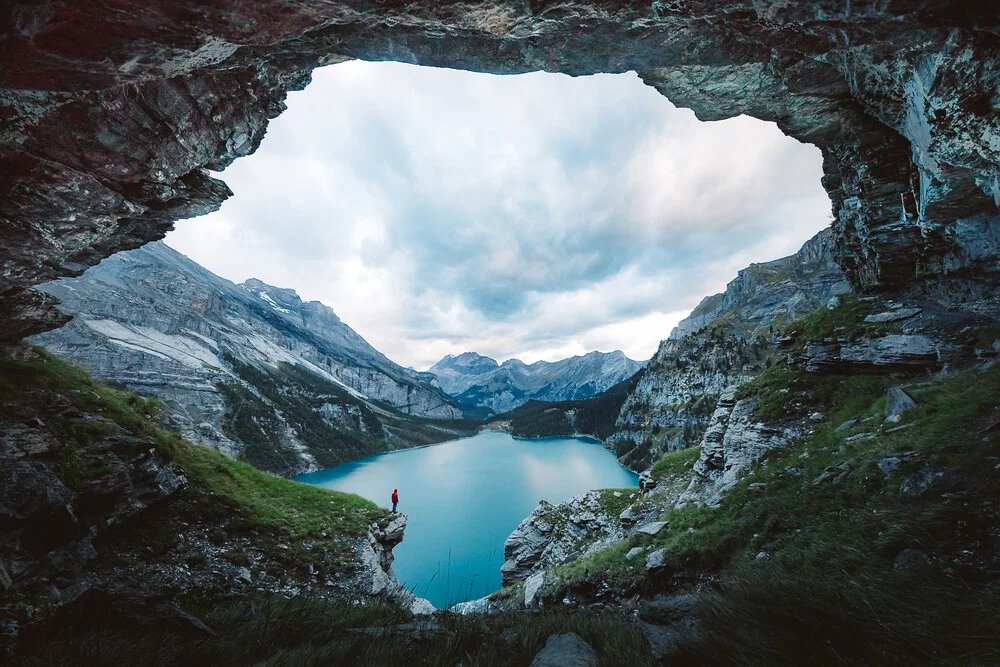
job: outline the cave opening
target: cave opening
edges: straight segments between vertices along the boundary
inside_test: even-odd
[[[549,664],[562,651],[616,664],[775,662],[996,664],[997,463],[1000,336],[1000,111],[997,13],[985,3],[732,0],[717,2],[377,2],[298,0],[136,3],[119,0],[15,0],[0,11],[0,506],[0,591],[0,655],[26,664],[251,663],[266,661],[384,664]],[[512,586],[453,615],[436,615],[395,579],[392,565],[407,521],[389,510],[388,480],[378,481],[375,503],[281,479],[398,449],[444,458],[449,449],[419,446],[475,434],[487,414],[528,396],[528,403],[489,423],[512,438],[591,433],[639,478],[638,488],[604,489],[556,506],[538,503],[503,555]],[[464,348],[541,360],[658,337],[694,306],[646,367],[595,396],[593,383],[576,384],[565,402],[547,385],[468,409],[435,379],[462,365],[494,371],[494,358],[450,354]],[[364,109],[363,85],[307,105],[311,73],[349,72],[358,58],[519,75],[488,84],[529,87],[477,111],[470,88],[420,112],[419,69],[407,72]],[[800,209],[755,206],[804,179],[817,186],[830,198],[815,205],[833,229],[783,261],[749,264],[795,251]],[[334,138],[309,129],[282,162],[256,167],[300,108],[311,108],[328,127],[378,140],[327,161]],[[822,168],[763,150],[745,113],[822,152]],[[610,81],[640,83],[714,125],[656,125],[655,104]],[[171,244],[188,237],[202,262],[232,282],[158,243],[176,222],[213,212],[231,193],[214,172],[229,180],[237,195],[213,217],[179,224]],[[522,472],[517,479],[586,479],[586,468],[551,461]],[[710,128],[719,133],[709,149],[685,142]],[[431,134],[410,122],[422,115],[444,128]],[[604,86],[596,102],[569,85]],[[403,484],[399,510],[410,512],[415,494]],[[421,367],[447,351],[432,374],[389,361]],[[490,384],[477,383],[459,395],[483,397]],[[448,504],[482,501],[474,488]],[[594,76],[569,81],[537,70]]]
[[[385,62],[350,61],[317,69],[305,90],[289,94],[286,111],[271,122],[257,150],[216,173],[234,192],[216,213],[179,221],[163,242],[188,259],[155,245],[112,257],[82,276],[47,287],[77,318],[63,330],[41,335],[38,342],[131,389],[160,397],[185,435],[270,471],[385,503],[384,487],[402,487],[409,539],[397,548],[395,570],[403,583],[439,608],[482,597],[501,588],[504,541],[541,498],[556,503],[596,488],[633,487],[652,450],[619,462],[619,453],[568,437],[539,446],[518,444],[507,434],[482,434],[433,448],[380,455],[338,466],[371,450],[337,451],[340,427],[366,438],[387,428],[408,444],[425,425],[382,421],[370,399],[419,418],[454,418],[449,405],[432,405],[426,385],[401,396],[343,358],[377,355],[430,376],[462,408],[493,416],[516,408],[529,399],[589,398],[632,376],[705,295],[723,291],[740,269],[759,263],[768,281],[785,281],[788,270],[767,263],[793,254],[832,221],[819,149],[786,136],[776,125],[744,116],[706,123],[674,105],[634,73],[574,77],[543,72],[503,76]],[[526,390],[453,384],[436,362],[469,352],[502,362],[501,370],[621,353],[613,372],[589,375],[570,391]],[[303,417],[286,397],[304,391],[301,376],[291,383],[282,363],[300,367],[347,388],[361,403],[309,396]],[[311,343],[282,318],[300,319],[311,332],[361,341],[350,348],[301,350]],[[117,353],[99,359],[81,339]],[[244,384],[264,398],[251,412]],[[436,521],[442,503],[448,507],[448,522]]]
[[[388,357],[423,370],[445,355],[473,350],[498,359],[554,360],[598,350],[620,349],[636,360],[651,357],[661,339],[706,295],[718,292],[745,266],[790,255],[832,220],[819,149],[784,135],[774,124],[745,116],[701,123],[690,110],[677,108],[634,73],[574,77],[543,72],[502,76],[389,62],[350,61],[317,69],[309,86],[288,96],[288,110],[272,121],[258,150],[218,174],[235,192],[217,213],[177,223],[165,242],[220,275],[238,282],[251,278],[297,290],[303,298],[324,301]]]

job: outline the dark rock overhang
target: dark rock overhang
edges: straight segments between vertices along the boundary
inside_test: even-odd
[[[704,121],[746,114],[777,123],[789,136],[817,145],[824,155],[824,184],[833,203],[835,254],[855,288],[869,289],[960,270],[997,270],[1000,253],[1000,19],[988,4],[958,0],[842,1],[737,0],[417,2],[353,0],[232,0],[137,3],[124,0],[15,0],[0,11],[0,321],[0,339],[13,340],[59,323],[27,289],[57,277],[77,274],[107,256],[163,237],[175,220],[216,210],[232,192],[210,173],[255,150],[288,91],[307,85],[313,67],[352,58],[391,60],[509,74],[540,69],[576,74],[634,71],[678,105],[692,108]]]

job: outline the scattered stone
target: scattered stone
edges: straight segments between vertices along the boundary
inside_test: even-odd
[[[668,564],[667,557],[667,553],[665,549],[659,549],[650,553],[647,557],[645,563],[646,570],[651,574],[654,574],[662,571],[667,568]]]
[[[549,637],[544,648],[538,652],[529,667],[597,667],[599,660],[598,654],[593,648],[574,633],[566,633]]]
[[[834,432],[839,432],[850,429],[860,422],[858,419],[853,419],[846,421],[836,428]]]
[[[866,432],[847,437],[844,440],[845,443],[850,443],[868,441],[877,438],[875,433]]]
[[[801,476],[805,472],[805,468],[798,467],[792,466],[794,467],[789,467],[785,469],[785,474],[796,477]]]
[[[532,608],[536,606],[537,598],[538,594],[544,583],[545,572],[539,572],[529,577],[525,580],[524,589],[524,603],[526,608]]]
[[[638,485],[641,493],[646,493],[656,488],[657,482],[653,477],[650,471],[648,470],[641,473],[638,480]]]
[[[882,459],[878,462],[877,466],[882,473],[887,477],[892,475],[898,468],[902,461],[901,457],[891,456]]]
[[[892,387],[888,390],[884,412],[886,417],[901,415],[906,411],[918,407],[917,402],[902,389],[898,387]]]
[[[626,554],[625,558],[630,561],[635,558],[642,554],[644,550],[642,547],[634,547]]]
[[[449,608],[451,612],[462,615],[483,614],[491,613],[491,607],[489,596],[456,604]]]
[[[810,421],[816,423],[824,421],[824,415],[820,412],[813,412],[809,417]]]
[[[252,581],[251,573],[249,569],[245,567],[240,567],[238,574],[239,578],[242,579],[248,583]]]
[[[906,308],[898,307],[889,311],[879,313],[866,316],[863,322],[870,323],[888,323],[907,319],[921,312],[921,308],[916,307]]]
[[[434,614],[437,611],[431,602],[425,599],[417,597],[411,604],[409,607],[410,612],[415,616],[426,616]]]
[[[923,551],[916,549],[908,548],[900,552],[893,561],[893,568],[898,571],[904,571],[915,572],[929,569],[933,566],[933,562],[929,556]]]
[[[939,488],[943,480],[945,474],[943,470],[929,467],[923,469],[919,472],[911,475],[903,482],[900,488],[900,495],[907,497],[921,497]]]
[[[622,493],[618,491],[614,491],[612,495],[617,498],[618,498],[622,497]]]
[[[636,532],[642,533],[653,536],[657,535],[662,529],[669,524],[666,522],[650,522],[636,529]]]
[[[421,642],[447,640],[453,640],[456,635],[453,631],[445,629],[435,618],[427,616],[413,620],[413,622],[393,625],[357,628],[350,628],[346,632],[353,635],[369,636],[374,638],[399,637],[409,642]]]
[[[620,513],[619,518],[620,522],[623,527],[629,527],[635,524],[640,518],[640,514],[636,513],[631,505]]]
[[[828,310],[833,310],[840,306],[842,302],[841,297],[837,295],[833,295],[828,301],[826,305]]]
[[[758,562],[762,562],[771,560],[771,557],[769,553],[762,551],[756,555],[754,560]]]
[[[759,491],[763,490],[767,488],[767,484],[760,482],[756,482],[748,485],[748,490],[753,491]]]
[[[885,418],[884,423],[889,424],[895,424],[901,422],[901,415],[895,414],[897,415],[891,415]]]
[[[643,601],[638,611],[640,629],[648,643],[655,658],[660,661],[678,650],[680,640],[692,638],[698,631],[698,620],[695,614],[697,597],[689,594],[673,596],[658,594],[652,601]]]
[[[888,429],[884,431],[885,434],[889,434],[897,432],[911,428],[916,425],[913,423],[904,424],[893,428]]]
[[[857,467],[857,462],[853,458],[836,466],[827,467],[817,478],[813,480],[812,485],[816,486],[830,480],[833,485],[840,485]]]

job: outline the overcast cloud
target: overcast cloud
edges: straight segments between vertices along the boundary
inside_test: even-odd
[[[343,320],[396,362],[424,369],[446,354],[473,350],[499,359],[553,360],[593,350],[621,349],[635,359],[647,359],[675,324],[706,295],[720,291],[746,264],[786,256],[830,222],[830,203],[822,188],[820,151],[783,136],[775,125],[744,117],[701,124],[690,111],[676,108],[632,74],[574,78],[544,73],[502,77],[392,63],[349,62],[318,70],[307,90],[289,95],[287,111],[272,123],[258,152],[233,164],[222,176],[236,194],[217,213],[179,223],[166,242],[211,270],[238,283],[253,276],[332,306]]]

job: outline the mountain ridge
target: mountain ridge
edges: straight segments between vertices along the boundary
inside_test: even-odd
[[[273,287],[254,277],[238,285],[216,275],[161,242],[112,257],[80,277],[47,283],[42,289],[61,300],[61,310],[75,317],[67,326],[35,337],[32,341],[91,371],[96,377],[121,384],[141,394],[159,397],[171,426],[198,443],[211,446],[273,472],[291,475],[400,447],[443,440],[467,432],[471,427],[429,426],[421,420],[462,420],[463,410],[433,382],[433,376],[396,365],[341,320],[330,307],[317,301],[303,301],[293,289]]]
[[[507,412],[532,400],[545,401],[561,401],[587,398],[600,393],[634,375],[645,363],[629,359],[620,349],[608,353],[593,351],[553,362],[541,360],[528,364],[514,357],[498,364],[495,359],[473,352],[465,352],[457,356],[447,355],[429,369],[437,378],[442,389],[461,403],[489,408],[495,413]]]

